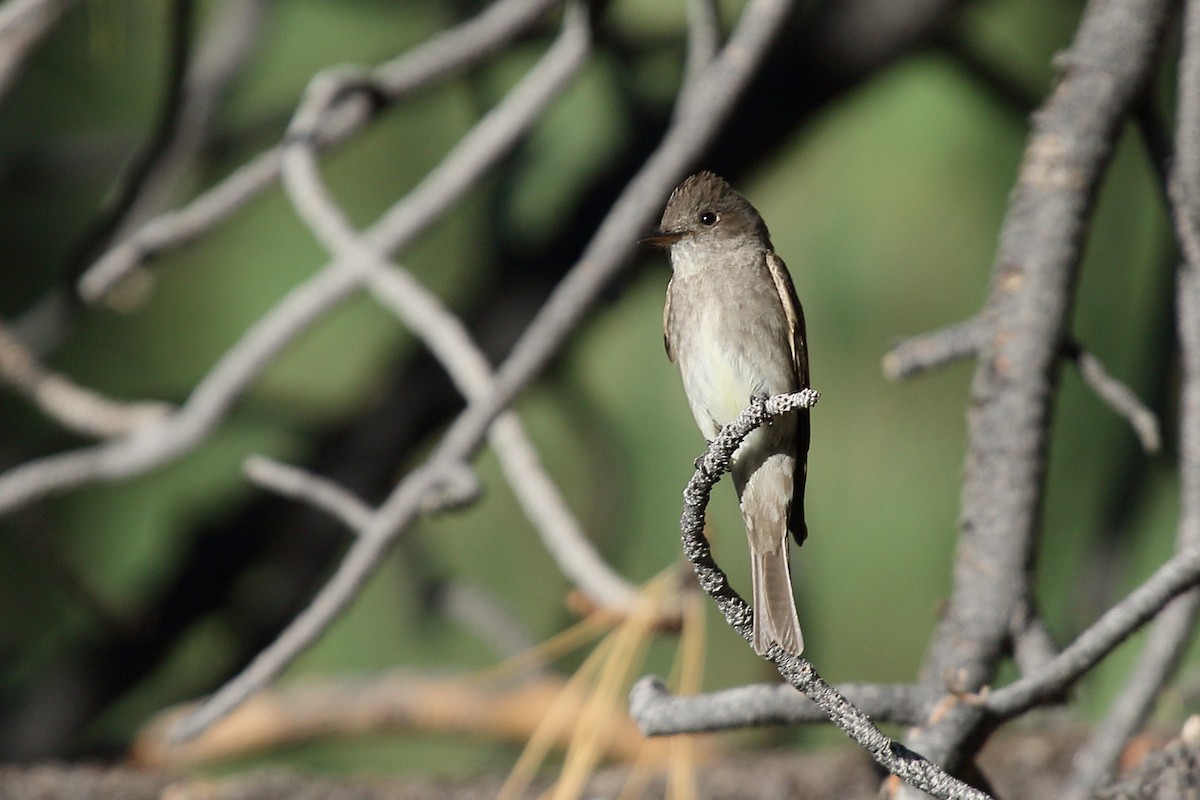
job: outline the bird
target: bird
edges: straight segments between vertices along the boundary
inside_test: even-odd
[[[685,179],[671,194],[658,227],[642,242],[668,250],[672,269],[663,312],[664,343],[669,360],[678,366],[692,415],[704,438],[710,441],[754,399],[810,388],[809,359],[803,311],[785,262],[775,253],[767,226],[756,208],[718,175],[703,170]],[[732,456],[731,471],[750,548],[753,608],[752,648],[764,656],[773,644],[798,657],[803,651],[804,643],[793,594],[789,536],[801,545],[807,536],[804,500],[811,429],[809,409],[797,409],[750,433]]]

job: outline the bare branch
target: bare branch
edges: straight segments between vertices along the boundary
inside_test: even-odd
[[[69,429],[88,436],[104,438],[125,434],[163,419],[171,410],[169,404],[153,402],[124,402],[108,398],[78,385],[65,376],[50,370],[39,362],[23,343],[0,321],[0,380],[15,388],[37,405],[45,414]]]
[[[883,359],[882,368],[888,380],[899,381],[977,354],[980,349],[985,331],[980,318],[972,318],[965,321],[907,339],[892,347]]]
[[[1180,552],[1160,567],[1143,583],[1103,615],[1040,671],[981,697],[980,704],[991,713],[1002,718],[1011,717],[1050,700],[1059,695],[1106,656],[1137,629],[1156,616],[1175,597],[1200,583],[1200,546],[1194,545]]]
[[[278,674],[294,656],[308,647],[355,596],[383,553],[414,519],[421,498],[442,474],[475,452],[491,424],[564,341],[566,334],[577,324],[608,277],[623,263],[633,242],[686,165],[713,136],[791,8],[788,0],[753,0],[745,9],[729,42],[707,70],[705,78],[656,151],[615,204],[581,258],[533,320],[498,373],[494,391],[480,403],[471,403],[442,439],[429,460],[400,483],[382,505],[370,525],[311,604],[246,669],[218,691],[206,704],[180,725],[176,735],[185,739],[204,729]],[[351,250],[355,248],[323,214],[319,205],[308,209],[316,213],[322,237]],[[376,248],[373,232],[396,219],[422,219],[419,208],[409,215],[389,213],[364,236]],[[389,236],[381,236],[383,243],[403,239],[399,224],[392,224]],[[321,192],[321,186],[296,186],[302,203],[305,191]],[[448,167],[441,172],[453,184],[459,176]],[[303,147],[291,148],[297,159],[303,158]],[[295,178],[303,184],[305,171],[298,169]]]
[[[295,205],[337,260],[354,264],[354,269],[365,274],[368,287],[377,299],[410,327],[442,363],[467,401],[483,401],[491,394],[494,382],[491,367],[460,321],[447,311],[438,299],[407,272],[388,263],[348,224],[321,181],[312,148],[295,147],[285,153],[284,180]],[[553,557],[571,580],[600,604],[626,610],[636,605],[638,591],[609,566],[590,543],[554,483],[548,478],[516,412],[506,411],[497,417],[488,435],[508,480]],[[490,163],[505,146],[493,143],[513,140],[526,123],[527,116],[508,112],[506,117],[493,113],[457,146],[444,163],[458,166],[435,171],[375,229],[391,228],[391,244],[402,243],[406,232],[423,227],[427,218],[450,206]],[[293,125],[292,141],[303,142],[316,128],[323,113],[358,76],[334,74],[313,90]],[[583,31],[586,27],[585,11],[577,6],[567,7],[566,30]],[[532,81],[528,85],[531,96],[542,97],[546,92]],[[513,105],[519,103],[518,92],[512,93]]]
[[[922,669],[922,682],[975,692],[990,680],[1007,648],[1012,615],[1030,591],[1030,575],[1039,528],[1049,431],[1060,344],[1065,339],[1070,296],[1078,266],[1081,246],[1099,182],[1109,164],[1121,122],[1146,80],[1170,6],[1166,0],[1133,0],[1121,3],[1092,0],[1085,10],[1071,47],[1059,60],[1064,72],[1035,118],[1003,227],[983,319],[984,334],[971,391],[968,452],[965,461],[961,520],[952,592]],[[935,725],[910,737],[911,744],[939,763],[952,765],[979,723],[972,715],[948,715],[940,732]]]
[[[409,475],[374,514],[335,572],[308,607],[250,664],[179,725],[176,735],[181,741],[197,735],[279,674],[299,654],[316,641],[356,595],[388,549],[422,510],[422,499],[457,474],[468,453],[439,459],[437,453],[424,465]],[[356,89],[357,75],[334,71],[316,77],[291,126],[292,136],[284,154],[284,183],[296,208],[330,251],[349,254],[350,259],[335,260],[320,273],[337,275],[355,285],[369,278],[376,250],[385,252],[401,244],[434,219],[427,211],[399,215],[388,213],[359,238],[329,197],[317,173],[312,140],[305,134],[314,129],[322,110],[343,91]],[[572,12],[565,15],[562,33],[541,60],[495,109],[488,113],[425,181],[396,206],[406,208],[417,195],[444,209],[505,151],[559,92],[582,64],[590,43],[586,14]]]
[[[577,711],[568,718],[576,717],[585,697],[566,689],[563,678],[547,674],[525,681],[495,683],[461,678],[440,678],[401,672],[390,672],[364,678],[314,681],[264,692],[203,737],[183,745],[171,739],[171,730],[188,708],[168,709],[144,726],[133,746],[133,759],[144,766],[175,767],[216,761],[301,741],[402,731],[481,736],[512,742],[526,741],[554,703],[567,703]],[[615,727],[606,747],[607,756],[632,761],[647,743],[617,707],[605,719]],[[564,725],[554,738],[560,747],[568,744],[574,726]]]
[[[974,317],[966,321],[908,339],[894,346],[883,358],[884,375],[890,380],[899,381],[968,357],[976,356],[983,347],[986,331],[981,318]],[[1146,453],[1156,453],[1162,445],[1158,418],[1129,387],[1111,375],[1100,360],[1075,339],[1068,337],[1061,348],[1062,354],[1076,365],[1084,382],[1116,413],[1130,424]]]
[[[1075,363],[1083,380],[1111,409],[1128,422],[1135,432],[1144,451],[1151,454],[1158,452],[1161,447],[1160,427],[1157,417],[1128,386],[1112,376],[1097,357],[1073,339],[1068,339],[1063,348],[1065,355]]]
[[[70,275],[77,274],[105,247],[139,203],[143,192],[175,138],[181,122],[185,105],[184,89],[192,50],[192,32],[195,13],[195,0],[171,0],[168,36],[163,37],[168,43],[168,69],[167,82],[156,120],[148,138],[119,177],[112,200],[75,243],[69,256],[66,271]]]
[[[1177,276],[1176,313],[1181,362],[1179,469],[1180,479],[1180,516],[1176,537],[1177,552],[1200,545],[1200,155],[1195,144],[1200,141],[1200,2],[1189,0],[1185,7],[1178,83],[1176,140],[1179,145],[1168,176],[1168,197],[1182,257]],[[1114,776],[1117,762],[1129,739],[1146,722],[1161,691],[1174,674],[1193,635],[1200,604],[1200,591],[1193,590],[1170,604],[1155,623],[1145,645],[1123,688],[1076,758],[1074,773],[1066,791],[1066,800],[1083,800]]]
[[[630,689],[629,711],[645,735],[657,736],[718,731],[753,726],[828,722],[828,715],[811,700],[787,683],[756,684],[694,695],[674,695],[657,677],[645,676]],[[927,721],[929,711],[944,694],[930,687],[908,684],[845,684],[837,687],[837,691],[874,721],[914,725]]]
[[[312,150],[298,150],[295,159],[285,154],[284,177],[299,210],[338,260],[357,262],[356,269],[366,272],[370,292],[413,330],[441,362],[468,401],[484,401],[493,389],[492,369],[460,321],[446,310],[437,298],[407,272],[385,262],[347,223],[321,184]],[[530,516],[552,556],[571,580],[600,604],[628,610],[637,602],[637,591],[600,557],[544,469],[515,412],[507,411],[497,417],[488,435],[504,471],[526,513]],[[459,165],[454,169],[435,170],[376,230],[391,227],[392,245],[402,241],[407,231],[423,227],[428,216],[449,207],[490,163],[490,157],[474,158],[470,155],[503,152],[493,141],[511,139],[524,123],[519,123],[510,134],[502,119],[488,119],[475,128],[480,135],[466,137],[445,162]],[[321,115],[321,99],[309,113],[298,115],[293,136],[301,138],[315,127]],[[573,5],[566,12],[575,18],[567,22],[569,30],[583,30],[585,11]],[[323,97],[327,108],[340,91],[340,77],[334,76]],[[531,90],[541,95],[541,88],[530,83]]]
[[[680,523],[684,553],[696,574],[701,587],[712,597],[727,623],[749,642],[752,635],[752,610],[730,585],[725,574],[713,559],[704,530],[705,515],[712,488],[723,473],[728,471],[733,453],[752,430],[796,408],[811,408],[820,396],[814,391],[808,388],[800,392],[755,401],[720,432],[697,462],[696,470],[684,491],[684,508]],[[988,795],[954,778],[936,765],[885,736],[871,721],[869,717],[823,680],[806,658],[789,654],[775,643],[766,655],[785,680],[815,703],[830,721],[866,750],[881,766],[921,790],[940,798],[970,798],[982,800]]]
[[[1022,675],[1028,675],[1042,669],[1059,654],[1059,649],[1030,600],[1025,601],[1014,618],[1010,634],[1013,646],[1013,657]]]
[[[183,454],[200,443],[255,378],[297,336],[361,287],[362,275],[332,263],[289,292],[275,307],[260,318],[199,382],[180,411],[152,429],[139,430],[139,435],[92,448],[51,456],[24,464],[0,475],[0,514],[48,494],[62,492],[88,482],[136,475]],[[582,55],[563,51],[569,46],[561,43],[555,59],[531,75],[543,90],[553,92],[560,88],[560,80],[577,67]],[[399,231],[376,224],[363,235],[376,247],[383,248],[383,242],[409,240],[421,231],[415,228]],[[532,96],[526,89],[517,115],[536,115],[550,98]],[[519,131],[508,125],[509,138],[492,141],[496,147],[509,147]],[[493,122],[496,114],[508,114],[509,103],[501,103],[484,121]],[[512,91],[511,97],[530,82],[529,78]],[[434,220],[423,216],[418,222],[428,224]],[[499,155],[493,154],[486,159],[488,164]]]
[[[182,208],[157,216],[99,258],[80,279],[79,294],[90,303],[101,299],[131,271],[161,253],[187,243],[224,221],[280,178],[280,147],[265,151]],[[372,84],[381,99],[393,104],[492,54],[528,28],[562,0],[499,0],[476,16],[373,71]],[[332,113],[322,118],[316,141],[323,147],[339,144],[357,132],[372,116],[372,103],[360,95],[352,94]]]
[[[719,10],[714,0],[688,0],[687,5],[688,38],[687,59],[685,66],[683,83],[679,92],[680,96],[686,96],[692,89],[696,81],[717,54],[720,47],[720,29]]]
[[[6,96],[18,78],[30,54],[59,20],[64,12],[79,0],[10,0],[0,7],[0,98]]]
[[[257,485],[285,497],[301,500],[327,512],[354,531],[360,530],[369,524],[373,509],[356,496],[336,483],[317,476],[306,470],[288,465],[260,455],[248,457],[243,464],[243,471],[247,478]]]

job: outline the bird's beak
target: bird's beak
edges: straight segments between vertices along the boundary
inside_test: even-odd
[[[656,248],[667,249],[677,242],[685,236],[685,231],[680,230],[674,231],[668,231],[660,229],[656,229],[647,236],[641,239],[639,243],[645,245]]]

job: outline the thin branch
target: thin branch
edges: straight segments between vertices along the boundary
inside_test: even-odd
[[[153,129],[145,144],[136,154],[121,176],[111,202],[74,245],[67,259],[65,273],[72,276],[80,273],[95,256],[105,248],[137,205],[145,187],[174,141],[182,120],[185,106],[185,86],[192,53],[192,33],[195,10],[194,0],[172,0],[170,7],[168,45],[168,64],[167,83]]]
[[[78,0],[9,0],[0,7],[0,98],[6,96],[19,77],[30,54],[56,24],[66,10],[75,5]]]
[[[1103,615],[1042,669],[1000,689],[993,690],[980,697],[979,704],[992,714],[1001,718],[1009,718],[1052,700],[1061,694],[1083,675],[1090,670],[1140,627],[1155,617],[1177,596],[1200,583],[1200,546],[1193,545],[1177,554],[1157,569],[1149,578]]]
[[[459,581],[441,582],[437,595],[437,608],[443,613],[488,646],[500,658],[509,659],[527,656],[535,651],[537,643],[527,630],[500,601],[482,588]],[[545,664],[541,659],[532,658],[529,667],[523,673],[528,674],[544,671]]]
[[[34,355],[0,320],[0,380],[8,384],[32,401],[47,416],[69,429],[90,437],[106,438],[130,433],[140,428],[160,421],[171,412],[169,404],[154,402],[128,402],[112,399],[77,384],[65,376],[51,370],[39,362]]]
[[[629,700],[630,712],[642,732],[649,736],[701,733],[767,725],[792,725],[805,723],[828,722],[828,715],[811,700],[787,683],[756,684],[693,695],[675,695],[657,677],[645,676],[632,687]],[[909,725],[921,724],[927,721],[929,709],[935,707],[944,693],[931,688],[910,684],[845,684],[836,688],[851,703],[876,722],[888,722]]]
[[[1144,451],[1150,454],[1157,453],[1161,447],[1160,425],[1156,414],[1146,406],[1131,388],[1111,375],[1106,369],[1100,359],[1073,339],[1068,339],[1062,348],[1065,356],[1073,361],[1086,385],[1119,416],[1127,421],[1133,429]]]
[[[713,599],[727,623],[749,642],[752,636],[752,610],[728,583],[727,577],[713,559],[708,541],[704,534],[705,514],[713,486],[730,467],[733,453],[752,430],[797,408],[811,408],[820,396],[814,391],[808,388],[800,392],[755,401],[720,432],[697,462],[696,469],[683,494],[684,508],[680,523],[684,554],[695,572],[701,586]],[[776,644],[765,656],[774,665],[784,679],[818,706],[829,720],[867,751],[881,766],[921,790],[940,798],[971,798],[981,800],[988,795],[956,779],[925,758],[903,747],[879,731],[868,716],[822,679],[808,659],[789,654]]]
[[[515,743],[525,742],[555,703],[567,703],[577,716],[586,697],[568,688],[561,677],[545,673],[523,681],[482,681],[464,677],[441,678],[404,672],[384,673],[361,678],[328,679],[304,682],[262,693],[204,737],[184,744],[171,740],[171,729],[190,708],[171,708],[159,714],[140,730],[132,747],[131,759],[145,767],[175,768],[237,757],[298,742],[401,732],[479,737]],[[604,715],[615,729],[607,740],[606,756],[631,761],[644,752],[647,743],[616,705]],[[558,746],[567,746],[574,727],[566,724],[555,738]]]
[[[274,642],[179,725],[176,734],[181,741],[197,735],[274,678],[299,654],[312,645],[355,597],[397,537],[402,534],[421,511],[424,498],[461,472],[464,456],[440,459],[435,456],[408,476],[374,514],[325,586]],[[417,194],[444,209],[523,134],[583,64],[590,42],[586,13],[567,13],[560,36],[525,78],[471,130],[440,166],[396,207],[406,207]],[[368,278],[377,253],[401,244],[434,219],[428,210],[405,216],[387,213],[359,238],[329,197],[316,172],[311,138],[304,135],[315,123],[321,109],[354,82],[354,75],[335,71],[317,77],[297,112],[285,158],[284,180],[294,205],[324,244],[333,251],[351,254],[352,260],[335,260],[320,273],[338,275],[355,286]]]
[[[243,464],[243,471],[247,478],[258,486],[285,497],[302,501],[325,511],[355,532],[368,526],[374,511],[369,505],[335,482],[320,477],[308,471],[256,454],[246,459]]]
[[[883,358],[882,366],[884,374],[889,380],[900,381],[975,355],[979,352],[985,332],[980,318],[974,317],[965,321],[907,339],[893,346]]]
[[[1179,469],[1180,479],[1180,517],[1176,537],[1177,552],[1200,545],[1200,154],[1195,143],[1200,142],[1200,2],[1189,0],[1185,6],[1178,81],[1176,141],[1178,145],[1168,176],[1168,197],[1182,257],[1177,276],[1176,315],[1181,362]],[[1200,607],[1200,591],[1193,590],[1170,604],[1155,623],[1145,645],[1123,688],[1076,758],[1074,771],[1065,795],[1066,800],[1083,800],[1115,776],[1117,762],[1129,739],[1144,724],[1164,686],[1175,673],[1193,634]]]
[[[0,475],[0,514],[49,494],[59,493],[87,483],[143,473],[194,448],[217,425],[232,404],[287,345],[361,287],[362,275],[336,264],[330,264],[294,289],[250,327],[238,342],[229,349],[197,385],[179,411],[152,429],[143,429],[138,436],[119,439],[103,445],[34,460]],[[538,71],[533,82],[552,94],[582,56],[562,52],[562,44],[556,59]],[[415,237],[422,229],[389,230],[377,223],[363,235],[375,248],[383,248],[385,241],[397,242]],[[526,89],[516,115],[536,115],[551,98],[532,96]],[[505,125],[510,137],[493,140],[491,146],[509,147],[518,132]],[[484,119],[493,122],[497,113],[510,114],[495,110]],[[441,478],[430,482],[429,490],[443,482]],[[434,219],[424,216],[420,221],[427,225]],[[485,159],[489,164],[499,154],[492,154]],[[516,94],[532,77],[513,90]],[[497,109],[509,107],[503,101]]]
[[[300,146],[309,139],[324,112],[356,77],[333,75],[311,93],[290,132],[296,145],[284,155],[284,182],[297,209],[338,262],[355,264],[354,269],[365,274],[368,289],[421,339],[443,366],[467,401],[484,401],[492,392],[494,381],[491,367],[462,324],[411,274],[387,262],[346,220],[319,176],[314,148]],[[515,410],[498,415],[488,435],[507,479],[549,551],[568,578],[601,605],[627,611],[637,605],[638,591],[604,561],[587,537],[544,468]],[[424,218],[448,208],[489,165],[490,158],[470,155],[504,152],[488,142],[513,138],[525,126],[521,116],[496,114],[485,120],[457,146],[444,163],[458,167],[436,170],[380,224],[393,226],[392,244],[398,243],[404,231],[422,227]],[[585,11],[579,6],[568,6],[565,31],[586,31]],[[542,90],[530,83],[530,90],[540,95]]]
[[[448,430],[428,460],[399,483],[379,509],[372,522],[307,609],[241,673],[223,687],[176,731],[181,738],[195,735],[277,675],[296,653],[303,651],[355,596],[381,556],[414,520],[422,496],[441,474],[470,457],[479,447],[494,418],[509,406],[519,391],[533,379],[581,319],[605,283],[625,261],[639,233],[643,231],[680,174],[714,136],[792,8],[790,0],[751,0],[744,10],[727,45],[709,67],[695,94],[683,101],[686,107],[668,130],[662,143],[615,203],[578,262],[539,311],[497,373],[496,389],[484,401],[471,403]],[[375,248],[372,231],[394,216],[389,214],[364,236]],[[394,241],[399,234],[393,229],[383,242]]]
[[[715,0],[687,0],[687,33],[688,39],[687,54],[682,85],[679,92],[680,96],[686,96],[720,49],[720,26],[719,11]]]
[[[907,339],[892,347],[883,359],[882,366],[885,376],[892,381],[903,380],[969,357],[977,356],[985,344],[986,329],[980,316]],[[1110,374],[1098,358],[1072,337],[1067,337],[1061,349],[1062,355],[1076,365],[1085,384],[1119,416],[1129,423],[1146,453],[1157,453],[1161,446],[1160,426],[1156,415],[1146,406],[1132,389]]]
[[[1035,560],[1060,344],[1066,338],[1068,312],[1082,245],[1100,181],[1110,161],[1123,118],[1146,82],[1171,4],[1166,0],[1092,1],[1086,7],[1070,49],[1058,61],[1064,73],[1035,117],[1002,231],[983,317],[985,332],[972,385],[959,531],[952,591],[922,668],[922,682],[976,692],[990,681],[1007,650],[1012,615],[1030,592],[1030,571]],[[980,723],[969,715],[950,715],[940,724],[916,732],[908,741],[937,762],[952,766],[967,751]]]
[[[1037,613],[1032,601],[1027,599],[1020,608],[1012,623],[1010,635],[1013,647],[1013,657],[1022,675],[1028,675],[1042,669],[1059,654],[1059,649],[1045,625],[1044,620]]]
[[[79,280],[79,293],[87,302],[99,301],[132,271],[162,253],[191,242],[237,212],[280,177],[281,146],[263,152],[185,206],[152,219],[100,257]],[[376,101],[395,103],[491,55],[535,23],[544,14],[563,0],[499,0],[471,19],[443,33],[374,71],[371,80],[378,93]],[[335,112],[322,118],[317,140],[323,148],[340,144],[359,131],[378,109],[371,100],[356,94],[348,96]]]

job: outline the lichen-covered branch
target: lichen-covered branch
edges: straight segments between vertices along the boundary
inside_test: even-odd
[[[696,470],[684,491],[684,508],[680,523],[684,554],[695,572],[702,589],[712,597],[725,620],[747,640],[751,639],[752,610],[730,585],[725,574],[714,560],[704,531],[706,510],[713,486],[729,468],[733,454],[751,431],[773,419],[798,408],[811,408],[817,401],[820,394],[810,389],[755,401],[720,432],[696,463]],[[873,724],[868,716],[822,678],[807,659],[787,653],[774,644],[766,656],[790,685],[801,692],[825,714],[826,718],[862,747],[884,768],[921,790],[940,798],[968,798],[982,800],[988,795],[949,775],[937,765],[887,737]]]

